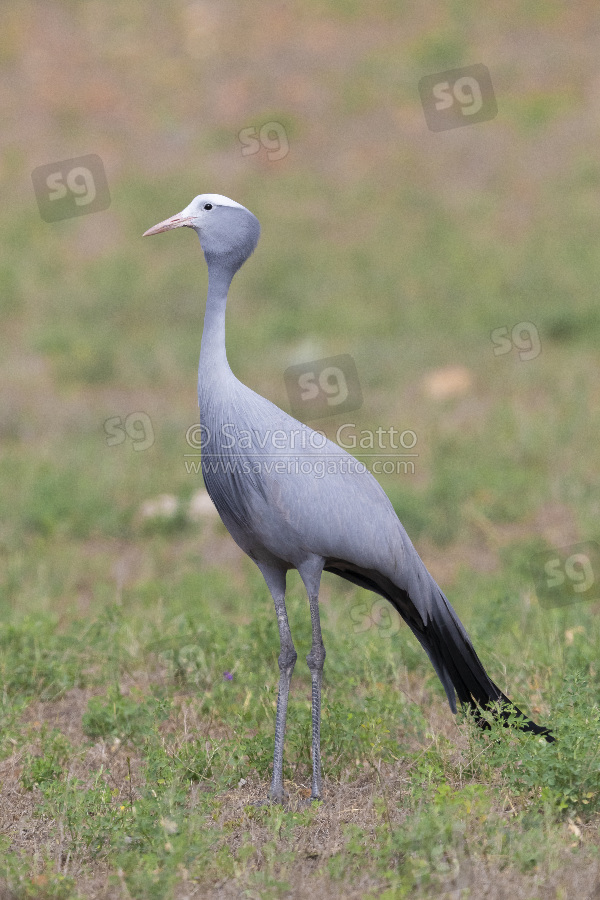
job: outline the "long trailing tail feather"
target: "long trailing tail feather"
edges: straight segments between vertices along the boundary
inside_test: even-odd
[[[488,676],[461,622],[448,601],[432,578],[432,589],[435,593],[434,600],[430,605],[429,617],[421,629],[417,623],[406,618],[401,611],[404,604],[395,602],[393,597],[389,598],[394,606],[406,620],[427,654],[446,692],[451,710],[456,713],[456,695],[460,703],[472,710],[479,725],[483,728],[490,728],[489,724],[481,714],[482,710],[491,708],[507,725],[510,718],[516,714],[522,730],[543,736],[550,743],[556,739],[547,728],[538,725],[523,714]]]
[[[412,583],[403,589],[377,571],[363,569],[339,559],[327,561],[324,569],[364,588],[374,591],[387,599],[407,623],[425,651],[445,690],[451,710],[456,713],[456,696],[462,706],[469,706],[482,729],[491,727],[481,711],[489,709],[507,725],[516,716],[522,730],[543,736],[549,743],[556,740],[547,728],[538,725],[523,714],[488,676],[476,652],[466,631],[449,602],[414,550],[414,564],[411,569]]]

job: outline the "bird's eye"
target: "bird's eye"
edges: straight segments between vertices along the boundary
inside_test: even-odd
[[[211,203],[206,203],[203,208],[206,210],[211,210],[213,207]]]

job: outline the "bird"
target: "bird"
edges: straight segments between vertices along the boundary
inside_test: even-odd
[[[195,197],[183,210],[144,232],[145,237],[185,226],[197,233],[208,270],[208,286],[198,371],[198,399],[202,440],[201,467],[207,491],[232,538],[259,568],[274,602],[280,638],[278,695],[276,713],[272,779],[266,802],[283,803],[287,795],[283,783],[284,736],[291,679],[297,658],[285,605],[287,572],[297,569],[308,596],[313,641],[306,659],[311,677],[312,707],[312,758],[311,801],[323,798],[320,743],[322,679],[326,653],[322,637],[319,609],[319,587],[324,570],[385,597],[408,625],[428,657],[443,686],[452,712],[457,713],[456,697],[486,727],[481,711],[490,707],[505,725],[510,715],[517,717],[521,728],[553,742],[552,732],[527,718],[488,676],[460,619],[418,555],[383,488],[365,466],[332,441],[297,420],[241,382],[232,372],[226,355],[225,320],[228,292],[235,274],[255,251],[261,231],[258,219],[244,206],[220,194],[206,193]]]

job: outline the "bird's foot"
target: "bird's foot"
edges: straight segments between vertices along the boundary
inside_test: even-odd
[[[275,805],[279,804],[283,806],[290,796],[281,788],[280,790],[271,788],[268,793],[267,798],[263,800],[255,801],[252,805],[258,808],[261,807]]]
[[[310,800],[311,802],[316,801],[322,801],[322,780],[318,771],[317,773],[313,773],[313,779],[312,777]]]

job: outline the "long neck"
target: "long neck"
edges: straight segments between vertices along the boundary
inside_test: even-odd
[[[228,290],[235,271],[218,260],[210,259],[208,263],[209,276],[207,300],[201,346],[199,369],[199,394],[203,387],[213,382],[220,382],[231,371],[227,362],[225,340],[225,315]]]

